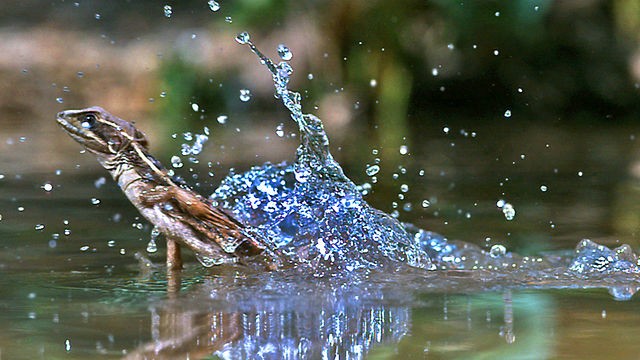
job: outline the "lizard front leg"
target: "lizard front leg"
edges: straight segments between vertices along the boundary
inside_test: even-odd
[[[157,204],[171,201],[174,196],[173,188],[169,186],[157,186],[151,189],[143,191],[140,197],[141,203],[149,207],[155,206]],[[183,267],[183,263],[181,257],[181,248],[177,241],[168,234],[165,234],[166,244],[166,259],[167,271],[181,270]]]

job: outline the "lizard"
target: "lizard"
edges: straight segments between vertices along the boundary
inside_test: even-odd
[[[196,253],[213,259],[218,263],[236,262],[246,260],[255,264],[263,264],[267,269],[274,270],[285,263],[275,250],[269,248],[268,243],[250,231],[230,214],[173,177],[169,175],[167,169],[149,153],[149,144],[146,135],[129,122],[113,115],[101,107],[95,106],[79,110],[68,110],[57,113],[57,122],[68,135],[96,157],[99,163],[108,171],[129,200],[145,218],[159,230],[166,238],[166,264],[168,270],[180,270],[183,266],[181,254],[181,246],[187,247]]]

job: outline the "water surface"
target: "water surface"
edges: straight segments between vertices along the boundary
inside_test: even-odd
[[[616,301],[634,293],[639,284],[635,277],[605,277],[594,280],[576,278],[544,282],[535,272],[499,276],[485,271],[409,271],[395,274],[375,273],[347,281],[286,276],[282,274],[248,274],[238,267],[202,269],[192,257],[183,278],[183,292],[169,295],[163,269],[140,266],[133,253],[145,252],[150,230],[109,179],[100,186],[103,174],[95,164],[95,174],[88,174],[72,166],[60,164],[61,173],[5,172],[0,184],[2,251],[0,255],[0,289],[1,324],[0,353],[4,359],[63,358],[206,358],[262,355],[267,358],[306,356],[310,358],[360,358],[561,358],[633,357],[639,349],[633,333],[638,320],[637,298]],[[484,246],[488,236],[521,253],[534,252],[525,239],[542,239],[549,243],[542,251],[565,256],[584,235],[604,243],[633,242],[634,237],[616,224],[612,211],[635,192],[631,191],[614,197],[601,195],[615,193],[634,181],[632,176],[616,167],[599,167],[603,159],[583,159],[576,165],[591,175],[561,174],[547,182],[550,192],[530,191],[539,182],[526,180],[549,177],[547,168],[512,171],[511,193],[524,194],[522,200],[513,201],[518,212],[514,221],[508,222],[494,204],[495,193],[483,189],[496,186],[494,168],[474,169],[473,181],[463,171],[419,176],[419,170],[437,167],[432,163],[407,165],[406,181],[416,198],[439,196],[431,208],[402,211],[399,218]],[[467,152],[480,144],[459,142],[456,151],[443,153],[454,163],[474,163]],[[416,153],[424,153],[445,135],[435,133],[432,140],[412,147]],[[629,129],[597,130],[599,137],[623,138]],[[390,207],[382,188],[375,188],[369,199]],[[617,154],[627,145],[611,142],[601,153]],[[162,250],[146,256],[160,265],[163,261]],[[469,207],[471,218],[456,209]],[[50,192],[42,188],[45,183],[54,184]],[[394,190],[386,192],[389,199],[398,196]],[[549,218],[558,228],[550,228]]]

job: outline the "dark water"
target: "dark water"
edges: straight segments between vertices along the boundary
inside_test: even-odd
[[[145,250],[149,228],[133,228],[135,213],[110,183],[96,190],[90,178],[62,177],[55,182],[64,185],[47,194],[38,189],[38,173],[19,181],[3,179],[2,199],[24,193],[14,201],[3,200],[2,240],[0,293],[0,352],[2,359],[113,358],[216,358],[213,353],[235,358],[294,358],[305,355],[309,358],[472,358],[633,358],[639,349],[634,331],[640,318],[637,298],[616,302],[605,286],[614,279],[588,283],[579,279],[549,288],[537,281],[534,286],[500,278],[484,271],[443,271],[378,274],[346,282],[337,280],[291,277],[280,274],[246,274],[234,268],[202,269],[193,258],[183,276],[183,292],[167,295],[164,270],[140,267],[132,253]],[[36,223],[48,224],[42,232],[32,229]],[[102,200],[98,207],[89,203],[94,195]],[[55,232],[62,233],[54,245],[51,240]],[[478,231],[470,227],[467,234],[471,237]],[[160,265],[163,257],[150,255]],[[64,228],[71,229],[71,235],[63,236]],[[109,220],[120,213],[120,222]],[[17,213],[16,206],[24,206],[24,211]]]
[[[583,358],[633,358],[637,353],[638,300],[631,296],[640,285],[636,275],[613,275],[595,278],[558,276],[548,279],[534,271],[500,274],[489,271],[406,271],[398,273],[374,272],[365,276],[342,279],[302,277],[279,273],[249,274],[237,267],[203,269],[192,257],[183,276],[181,293],[168,294],[164,270],[139,264],[133,253],[140,252],[159,265],[163,262],[162,250],[152,254],[145,253],[151,228],[143,222],[109,179],[99,180],[104,175],[87,155],[76,155],[87,165],[60,164],[61,174],[18,171],[8,167],[0,184],[2,250],[0,254],[0,355],[1,359],[112,358],[360,358]],[[544,156],[528,151],[524,161],[518,155],[500,155],[518,163],[485,161],[496,150],[492,136],[481,136],[474,142],[455,137],[456,149],[450,151],[452,137],[433,130],[423,143],[414,144],[405,175],[398,169],[402,181],[376,187],[368,199],[391,212],[402,182],[411,188],[407,195],[415,205],[411,211],[400,210],[400,219],[488,248],[496,243],[521,253],[569,257],[572,249],[584,236],[615,247],[624,241],[635,245],[634,199],[637,193],[631,161],[622,166],[620,156],[632,157],[634,128],[578,129],[548,131],[572,143],[567,152],[555,153],[557,164],[545,164]],[[494,203],[503,197],[514,204],[517,216],[509,222]],[[606,139],[589,154],[582,151],[595,139]],[[501,173],[509,174],[509,184],[500,187]],[[351,164],[356,179],[364,164]],[[431,206],[421,209],[420,201],[431,197]],[[478,134],[493,134],[495,130],[480,128]],[[85,167],[94,167],[97,173],[87,175]],[[546,193],[540,190],[541,183],[548,186]],[[508,186],[508,194],[501,194],[500,189]],[[541,166],[526,165],[528,160]]]

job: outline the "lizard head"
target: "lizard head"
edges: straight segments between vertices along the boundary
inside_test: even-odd
[[[88,151],[101,156],[110,156],[115,155],[127,149],[132,143],[136,143],[146,150],[148,147],[148,142],[144,134],[128,122],[117,117],[111,114],[102,108],[96,106],[79,110],[69,110],[63,111],[57,114],[57,122],[72,138],[85,147]]]

